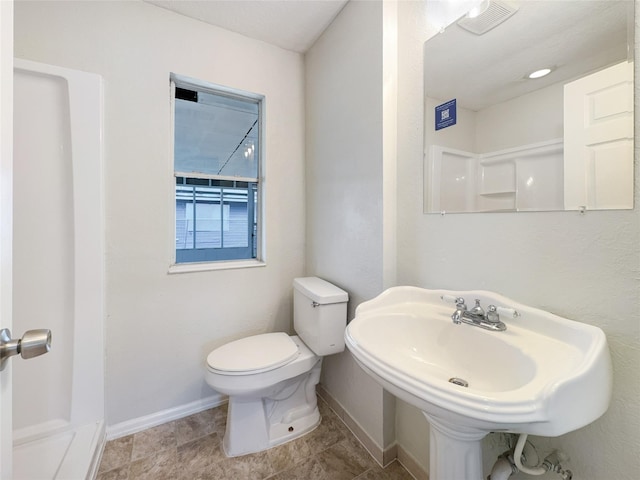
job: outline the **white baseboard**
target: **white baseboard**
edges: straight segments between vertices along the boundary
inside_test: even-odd
[[[107,440],[111,440],[125,436],[181,418],[221,405],[227,402],[227,398],[225,395],[218,394],[183,405],[168,409],[106,427],[106,436]]]
[[[400,445],[398,445],[397,452],[397,459],[408,472],[417,480],[429,480],[429,476],[427,472],[417,461],[414,457],[410,454]]]

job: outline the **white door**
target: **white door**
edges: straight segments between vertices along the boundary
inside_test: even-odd
[[[12,250],[11,246],[12,234],[12,134],[13,111],[12,107],[13,63],[13,1],[0,1],[0,328],[11,328],[12,266]],[[11,368],[10,363],[0,374],[0,480],[12,479],[12,411]]]
[[[626,61],[565,85],[564,91],[565,189],[565,209],[629,209],[633,208],[633,63]]]

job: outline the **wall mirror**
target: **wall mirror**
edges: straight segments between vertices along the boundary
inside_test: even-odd
[[[464,16],[428,40],[424,47],[425,118],[424,146],[424,213],[633,209],[633,0],[605,0],[543,1],[493,0],[483,2],[485,11],[474,18]],[[529,73],[548,68],[549,74],[537,78],[528,78]]]

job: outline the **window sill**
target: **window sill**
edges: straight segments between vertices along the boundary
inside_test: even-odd
[[[260,267],[265,267],[266,265],[265,261],[255,260],[237,260],[239,261],[207,262],[173,264],[169,266],[168,273],[171,274],[176,274],[196,272],[222,270],[236,269]]]

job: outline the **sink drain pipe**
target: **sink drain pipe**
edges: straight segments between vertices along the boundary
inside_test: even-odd
[[[490,474],[487,478],[487,480],[507,480],[512,474],[517,473],[518,470],[514,463],[511,457],[511,453],[512,452],[508,451],[503,454],[499,456],[492,469]]]
[[[556,452],[554,452],[546,457],[542,465],[538,467],[527,467],[522,463],[523,453],[528,435],[522,433],[519,437],[512,456],[509,451],[502,454],[495,463],[487,480],[506,480],[514,473],[519,471],[531,475],[541,475],[547,472],[553,472],[558,474],[564,480],[572,480],[572,470],[564,470],[560,464],[560,461]]]
[[[547,469],[543,467],[527,467],[522,464],[522,455],[524,448],[528,435],[526,434],[520,434],[514,452],[514,456],[515,464],[519,471],[531,475],[541,475],[547,472]]]

